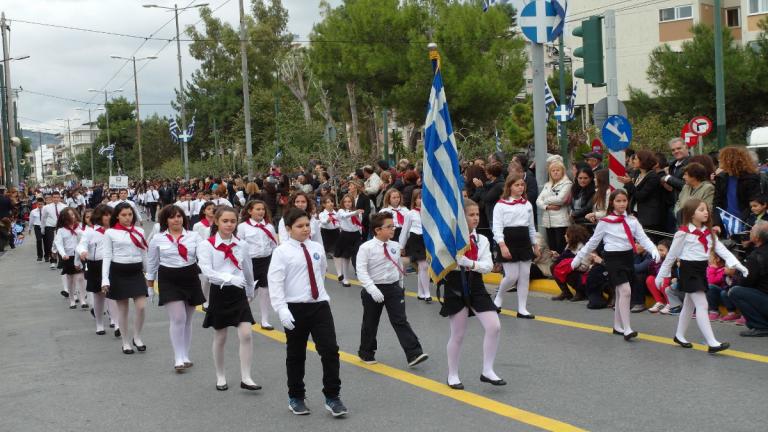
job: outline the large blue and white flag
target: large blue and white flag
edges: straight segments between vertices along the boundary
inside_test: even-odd
[[[483,5],[483,11],[486,12],[488,11],[490,7],[497,5],[508,3],[508,0],[484,0]]]
[[[179,142],[180,129],[176,120],[172,118],[172,119],[169,120],[169,132],[173,141],[177,143]]]
[[[719,207],[716,207],[719,213],[721,221],[725,229],[727,236],[729,237],[735,234],[739,234],[745,232],[747,229],[748,224],[743,221],[734,215]]]
[[[457,258],[465,253],[469,248],[469,234],[463,206],[463,179],[460,173],[458,152],[450,117],[440,69],[438,65],[436,69],[429,99],[429,108],[425,124],[424,147],[423,187],[421,213],[424,241],[427,253],[430,275],[433,281],[437,282],[444,278],[448,272],[456,268]]]

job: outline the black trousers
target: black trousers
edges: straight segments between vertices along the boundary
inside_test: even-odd
[[[44,236],[40,225],[34,225],[34,231],[36,243],[36,250],[38,259],[42,259],[44,255],[43,240]]]
[[[365,289],[361,290],[361,296],[363,308],[363,316],[361,330],[361,340],[358,353],[360,357],[373,357],[377,349],[377,332],[382,312],[385,307],[391,324],[403,349],[408,360],[412,359],[423,353],[422,348],[416,335],[407,320],[405,309],[404,290],[396,283],[393,284],[376,284],[384,295],[384,303],[376,303]]]
[[[562,253],[566,246],[565,235],[568,227],[558,227],[556,228],[546,228],[545,230],[547,239],[547,243],[550,249],[558,253]]]
[[[55,227],[46,227],[44,231],[44,251],[45,259],[51,262],[56,262],[55,258],[52,253],[52,247],[55,235]]]
[[[607,271],[603,265],[594,265],[588,273],[586,284],[584,288],[585,294],[588,299],[587,309],[601,309],[607,307],[608,302],[604,298],[603,294],[609,291],[609,287]]]
[[[290,398],[305,398],[305,387],[304,383],[306,352],[308,338],[311,334],[317,351],[320,356],[323,370],[323,393],[328,398],[338,397],[341,386],[339,375],[340,362],[339,357],[339,349],[336,339],[335,327],[330,307],[327,301],[315,303],[289,303],[288,307],[294,318],[295,329],[285,331],[287,342],[287,353],[286,360],[288,392]]]
[[[151,221],[155,221],[158,204],[157,202],[150,202],[145,205],[148,207],[150,214]]]

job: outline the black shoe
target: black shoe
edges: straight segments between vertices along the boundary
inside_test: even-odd
[[[746,330],[742,331],[738,334],[743,337],[768,337],[768,329],[748,329]]]
[[[415,356],[408,360],[408,367],[413,367],[427,360],[429,357],[426,353],[422,353],[416,356]]]
[[[344,416],[349,412],[342,402],[338,396],[334,398],[326,398],[325,404],[325,408],[331,413],[333,417],[337,417]]]
[[[569,300],[572,298],[570,294],[561,293],[561,294],[558,295],[550,298],[552,301],[560,301]]]
[[[90,311],[91,316],[94,318],[95,318],[95,313],[93,308],[91,308]]]
[[[228,390],[228,386],[227,384],[219,385],[217,383],[216,388],[219,391],[224,391]]]
[[[38,257],[37,260],[37,262],[41,262],[44,260],[42,258]]]
[[[481,374],[480,381],[482,382],[489,383],[495,386],[503,386],[507,384],[507,383],[504,379],[493,380]]]
[[[369,355],[363,355],[359,354],[359,357],[362,362],[369,365],[373,365],[378,363],[374,356],[373,355],[367,356]]]
[[[730,347],[730,343],[725,342],[723,343],[722,343],[718,346],[712,347],[714,346],[709,346],[708,349],[708,353],[713,354],[722,351],[726,350]]]
[[[242,389],[253,391],[261,390],[262,388],[262,386],[257,384],[251,385],[245,384],[245,383],[241,381],[240,386],[241,390]]]
[[[293,414],[298,415],[306,415],[310,414],[310,409],[306,405],[303,398],[289,398],[289,409]]]
[[[109,327],[112,328],[116,327],[115,326],[115,324],[111,323],[110,323]]]
[[[342,275],[340,276],[338,276],[338,282],[341,282],[344,278],[344,276]]]
[[[81,306],[82,309],[86,309],[91,307],[85,303],[84,302]]]
[[[184,372],[185,368],[186,369],[184,365],[182,364],[180,365],[175,365],[174,367],[174,371],[179,374]]]
[[[136,347],[139,352],[143,352],[147,350],[147,346],[145,345],[140,345],[142,346],[137,345],[135,341],[132,338],[132,344]]]
[[[446,383],[449,387],[450,388],[456,390],[464,390],[464,385],[460,382],[456,384],[449,384],[447,381]]]
[[[350,283],[342,283],[342,286],[348,288],[352,286]]]
[[[103,330],[100,330],[95,333],[98,335],[104,335],[107,333]]]
[[[577,302],[584,301],[587,299],[586,296],[581,296],[577,295],[569,299],[570,302]]]
[[[121,337],[121,332],[119,328],[114,331],[114,336],[117,337]]]
[[[77,306],[75,305],[70,305],[69,308],[70,309],[75,310],[73,309],[77,309]]]
[[[516,316],[517,318],[526,319],[535,319],[535,315],[531,314],[523,314],[518,312]]]
[[[68,298],[69,298],[69,293],[67,291],[61,290],[60,293],[63,297]]]
[[[623,336],[624,333],[620,331],[619,331],[614,328],[612,332],[613,335],[619,335]]]
[[[127,348],[123,347],[122,350],[123,353],[126,354],[134,354],[134,350],[130,348]]]
[[[424,299],[425,301],[425,303],[430,304],[432,303],[432,297],[428,297]]]
[[[693,346],[693,344],[689,342],[683,342],[680,340],[675,336],[672,341],[684,348],[692,348]]]
[[[624,335],[624,339],[625,341],[629,341],[632,339],[637,337],[638,336],[638,332],[636,331],[634,331],[629,334]]]

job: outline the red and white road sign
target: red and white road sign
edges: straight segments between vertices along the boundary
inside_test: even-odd
[[[591,151],[595,153],[599,153],[602,154],[603,152],[602,142],[598,139],[596,138],[592,140],[591,147]]]
[[[703,116],[699,116],[694,118],[690,121],[689,126],[690,132],[700,136],[705,136],[712,132],[713,128],[713,124],[712,120],[707,117]]]
[[[683,128],[681,132],[681,137],[689,148],[693,147],[697,145],[699,141],[699,135],[691,131],[690,124],[686,124]]]

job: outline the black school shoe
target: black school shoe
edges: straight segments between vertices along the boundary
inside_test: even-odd
[[[726,350],[731,346],[728,342],[724,342],[717,346],[709,346],[708,349],[708,353],[711,354]]]

